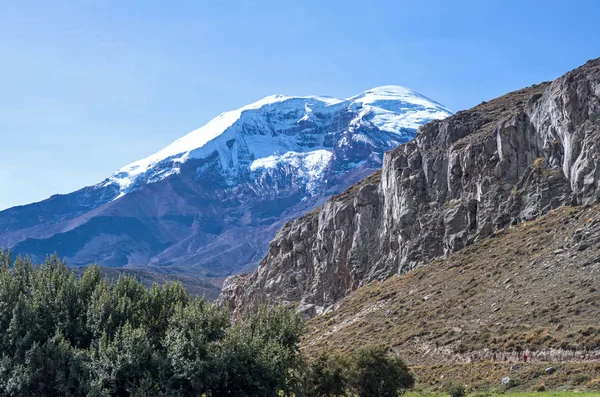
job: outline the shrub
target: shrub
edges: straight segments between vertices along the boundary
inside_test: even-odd
[[[306,375],[305,384],[306,395],[313,397],[326,397],[343,396],[347,395],[348,383],[347,373],[344,369],[344,358],[340,356],[333,356],[329,357],[325,355],[320,355],[309,362]]]
[[[415,382],[413,377],[408,368],[400,358],[390,356],[389,349],[382,347],[368,346],[360,349],[353,353],[349,358],[348,369],[349,367],[349,381],[352,391],[362,397],[396,397],[400,391],[412,388]]]
[[[575,374],[571,380],[571,384],[574,386],[578,386],[590,380],[589,376],[588,376],[584,374]]]
[[[465,397],[466,395],[466,390],[464,386],[459,384],[450,384],[447,388],[447,393],[448,393],[450,397]]]
[[[541,383],[543,384],[537,384],[539,385],[535,386],[534,390],[537,392],[542,392],[546,391],[546,387],[545,384]]]

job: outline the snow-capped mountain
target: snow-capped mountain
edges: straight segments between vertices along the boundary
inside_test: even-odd
[[[149,157],[123,167],[107,180],[104,185],[118,184],[119,197],[150,182],[156,182],[180,171],[181,164],[193,159],[205,159],[217,152],[219,165],[229,185],[236,185],[244,172],[259,173],[286,164],[296,168],[300,177],[310,186],[322,178],[324,170],[332,159],[331,144],[326,143],[322,129],[329,127],[333,119],[345,111],[355,117],[347,123],[348,129],[337,143],[340,148],[352,146],[351,139],[373,145],[372,138],[379,141],[382,137],[372,137],[355,131],[362,126],[376,128],[387,133],[394,146],[412,136],[418,126],[431,120],[446,117],[449,113],[448,109],[408,89],[398,86],[386,86],[367,91],[347,100],[315,96],[305,97],[271,96],[239,109],[221,114],[204,126],[190,133]],[[330,135],[340,131],[326,131]]]
[[[154,154],[124,167],[102,182],[67,195],[54,196],[45,201],[0,212],[0,246],[12,247],[14,252],[31,254],[36,260],[55,251],[73,265],[84,265],[94,262],[109,266],[153,266],[168,271],[187,271],[210,276],[222,276],[253,266],[268,249],[268,242],[282,223],[317,206],[331,195],[343,190],[380,167],[383,152],[413,138],[419,125],[448,116],[450,112],[447,108],[411,90],[397,86],[384,86],[367,91],[348,99],[312,96],[307,97],[271,96],[237,110],[224,113]]]

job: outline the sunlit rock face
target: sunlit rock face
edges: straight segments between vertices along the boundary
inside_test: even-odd
[[[511,93],[439,121],[434,121],[420,128],[415,139],[385,154],[382,170],[328,201],[317,210],[288,223],[277,234],[266,256],[254,272],[240,280],[231,279],[226,282],[237,287],[227,296],[222,296],[220,300],[238,312],[248,310],[263,302],[300,302],[299,308],[309,316],[323,312],[341,298],[361,285],[408,271],[433,259],[461,249],[476,241],[490,237],[497,231],[538,217],[559,206],[599,201],[600,191],[600,59],[596,59],[552,82],[536,85]]]

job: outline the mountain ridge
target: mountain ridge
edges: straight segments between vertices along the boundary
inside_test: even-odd
[[[597,203],[578,206],[564,206],[551,211],[534,220],[500,230],[491,238],[479,241],[446,257],[435,259],[408,273],[395,275],[383,281],[374,281],[358,288],[334,304],[333,308],[307,322],[307,333],[303,341],[303,350],[309,354],[347,353],[365,345],[375,344],[388,346],[397,355],[405,359],[417,376],[421,385],[436,389],[451,381],[472,385],[473,389],[489,390],[497,386],[503,378],[509,377],[522,389],[526,390],[544,384],[547,389],[563,387],[579,377],[580,387],[597,388],[598,362],[600,358],[600,328],[597,321],[600,315],[597,287],[600,280],[600,208]],[[523,351],[529,357],[525,366],[522,360]]]
[[[152,270],[220,277],[255,266],[267,249],[267,243],[283,221],[293,218],[319,205],[327,197],[370,174],[381,166],[383,152],[413,137],[416,125],[434,118],[450,114],[446,108],[413,91],[397,86],[386,86],[366,91],[349,99],[273,96],[221,115],[153,155],[123,167],[104,181],[69,194],[54,196],[44,201],[0,212],[0,246],[11,248],[16,254],[30,254],[38,262],[47,254],[56,252],[74,266],[87,265],[97,261],[104,266],[146,266]]]
[[[284,132],[303,122],[310,122],[316,119],[313,115],[314,111],[326,113],[338,111],[342,108],[366,108],[362,111],[367,115],[373,108],[379,108],[376,116],[383,120],[373,123],[378,127],[390,132],[402,135],[402,129],[414,129],[421,124],[419,117],[431,119],[449,114],[449,110],[440,104],[411,90],[401,86],[381,86],[366,91],[347,99],[319,96],[298,96],[272,95],[233,111],[225,112],[208,122],[205,126],[193,131],[152,155],[121,168],[105,181],[106,184],[117,183],[120,187],[121,193],[119,197],[131,186],[140,175],[164,162],[182,163],[191,158],[201,158],[214,151],[213,147],[205,148],[208,143],[218,138],[238,123],[243,123],[245,115],[251,119],[246,122],[260,122],[247,112],[264,109],[269,110],[281,108],[290,112],[294,110],[293,102],[303,102],[305,113],[297,120],[292,119],[279,125],[273,124],[261,126],[266,130],[272,129]],[[411,105],[414,109],[409,112],[391,115],[392,121],[386,120],[382,111],[392,112],[375,105],[383,103],[384,107],[386,100],[392,102],[390,107],[398,107],[398,102]],[[259,159],[273,154],[272,148],[265,144],[264,153],[255,154]],[[156,176],[158,180],[171,174],[167,172]],[[222,160],[223,167],[227,162]],[[171,169],[177,172],[176,166]],[[292,106],[283,106],[288,103]],[[234,135],[228,138],[235,139]]]
[[[600,106],[600,59],[595,59],[551,82],[538,84],[489,101],[440,121],[433,121],[420,128],[416,139],[386,153],[382,171],[328,201],[320,208],[285,225],[270,244],[270,251],[253,274],[226,280],[220,300],[239,314],[265,302],[298,302],[300,310],[310,317],[326,311],[347,294],[374,280],[383,280],[397,273],[404,273],[491,236],[499,229],[534,219],[559,206],[596,201],[600,193],[598,186],[600,175],[598,139]]]

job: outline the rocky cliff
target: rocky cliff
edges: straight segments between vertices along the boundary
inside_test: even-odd
[[[251,275],[231,278],[226,281],[220,300],[234,311],[243,311],[263,302],[291,301],[300,303],[300,309],[310,316],[323,312],[335,302],[361,285],[413,269],[432,259],[450,254],[472,243],[489,237],[496,231],[540,216],[552,209],[565,205],[598,201],[600,116],[600,59],[595,59],[551,82],[539,84],[506,95],[440,121],[433,121],[420,129],[415,140],[386,153],[382,170],[328,201],[319,209],[286,224],[270,244],[270,251]]]

